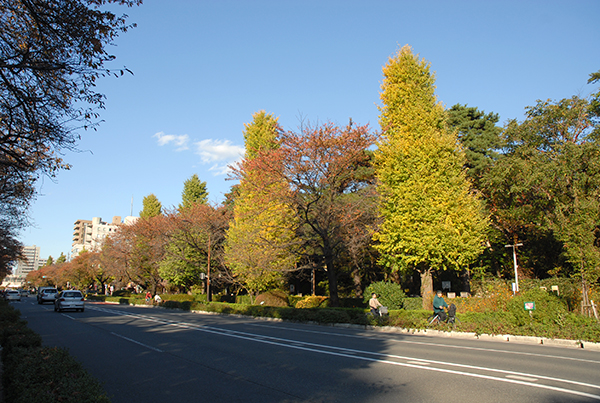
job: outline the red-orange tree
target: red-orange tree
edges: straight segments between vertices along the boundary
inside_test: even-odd
[[[365,190],[368,184],[368,175],[364,175],[365,168],[370,166],[368,148],[374,144],[377,136],[369,131],[368,126],[348,126],[343,129],[329,123],[318,126],[305,126],[298,132],[289,131],[280,135],[280,148],[260,152],[251,160],[246,162],[242,168],[254,173],[263,172],[260,176],[254,174],[248,186],[255,186],[258,192],[262,189],[269,189],[264,198],[287,205],[294,211],[296,231],[302,239],[305,245],[304,251],[312,256],[312,263],[326,268],[331,306],[338,306],[338,274],[340,263],[339,257],[346,251],[344,228],[363,218],[360,200],[356,195]],[[240,170],[236,172],[238,178],[245,179],[247,172]],[[288,186],[270,186],[276,183],[284,183]]]
[[[114,276],[118,281],[132,282],[152,291],[153,295],[162,284],[162,279],[159,273],[159,266],[165,255],[165,247],[169,240],[169,234],[167,220],[164,216],[160,215],[155,217],[142,218],[130,225],[123,225],[116,234],[105,242],[103,255],[106,262],[116,258],[111,265],[107,267],[108,273]]]

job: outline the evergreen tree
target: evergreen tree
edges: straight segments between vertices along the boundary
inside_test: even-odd
[[[487,222],[483,215],[481,202],[470,193],[470,188],[463,169],[465,162],[464,154],[458,143],[456,132],[447,129],[445,123],[445,112],[434,94],[434,75],[430,71],[430,64],[414,55],[410,47],[404,46],[383,68],[384,78],[381,95],[380,122],[383,133],[375,155],[376,174],[379,179],[380,211],[383,221],[374,238],[377,248],[381,253],[383,262],[393,270],[417,270],[420,274],[424,309],[429,309],[433,292],[432,271],[449,269],[462,270],[482,251],[483,237]]]
[[[144,197],[143,202],[143,210],[139,213],[141,218],[149,218],[158,216],[162,214],[162,205],[158,199],[153,193],[149,195]]]
[[[447,121],[449,128],[457,131],[458,140],[459,140],[464,149],[466,161],[465,166],[467,169],[467,176],[475,189],[480,190],[480,181],[483,175],[487,172],[498,157],[498,151],[501,146],[501,140],[500,136],[502,128],[497,125],[499,118],[497,114],[490,113],[486,114],[475,107],[457,104],[447,111]]]
[[[55,264],[59,264],[67,262],[65,261],[67,260],[65,254],[61,252],[60,256],[57,259],[55,263]]]
[[[179,209],[189,208],[195,203],[207,204],[208,198],[207,183],[200,180],[197,174],[193,174],[192,177],[184,182],[184,189],[182,193],[182,204],[179,205]]]
[[[50,266],[54,264],[54,260],[52,256],[49,256],[44,266]]]

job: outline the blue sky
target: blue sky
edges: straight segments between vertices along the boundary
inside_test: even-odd
[[[587,96],[595,89],[586,83],[590,73],[600,70],[600,28],[596,17],[600,14],[600,0],[542,1],[458,1],[250,0],[145,0],[142,6],[129,9],[121,8],[139,26],[116,39],[113,51],[117,58],[110,67],[117,69],[126,65],[135,75],[101,79],[96,90],[107,95],[106,109],[100,112],[104,121],[97,131],[81,132],[80,153],[66,153],[65,158],[74,168],[61,173],[55,181],[45,179],[39,183],[40,195],[29,212],[35,224],[23,232],[20,240],[26,245],[40,245],[43,258],[70,252],[74,222],[78,219],[123,217],[130,215],[133,198],[133,215],[139,215],[143,197],[154,192],[165,208],[179,205],[184,181],[196,173],[207,184],[210,200],[218,204],[233,183],[226,180],[226,167],[243,153],[243,125],[251,121],[253,112],[264,110],[277,116],[285,129],[296,130],[301,119],[345,125],[349,118],[378,130],[378,108],[383,65],[404,45],[409,44],[417,54],[429,61],[436,73],[437,97],[448,107],[460,103],[499,114],[501,123],[514,118],[521,120],[526,106],[533,105],[537,99],[560,99],[577,94]]]

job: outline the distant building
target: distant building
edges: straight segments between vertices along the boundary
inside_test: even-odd
[[[2,283],[2,287],[19,288],[25,285],[25,280],[28,273],[37,269],[45,264],[45,260],[40,257],[40,247],[34,245],[32,246],[24,246],[22,250],[23,259],[18,259],[15,265],[13,266],[11,275],[7,276]]]
[[[106,237],[115,233],[120,225],[125,224],[129,225],[135,222],[138,217],[126,216],[122,223],[120,216],[114,216],[111,223],[103,222],[100,217],[95,217],[91,220],[77,220],[74,224],[73,240],[72,242],[71,257],[76,257],[84,250],[91,251],[95,251],[100,249],[103,241]]]

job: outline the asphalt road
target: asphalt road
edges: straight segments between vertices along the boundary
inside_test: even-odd
[[[32,297],[14,303],[31,328],[42,336],[45,345],[66,347],[102,383],[114,403],[159,402],[459,402],[600,402],[600,352],[580,349],[398,334],[359,329],[321,326],[168,310],[94,303],[87,303],[85,312],[54,312],[52,305],[38,305]]]

